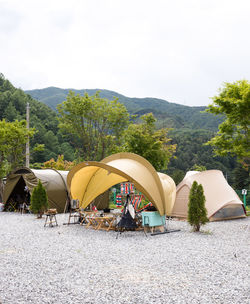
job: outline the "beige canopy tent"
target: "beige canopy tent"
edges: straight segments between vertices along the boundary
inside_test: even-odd
[[[208,214],[209,221],[229,219],[244,217],[246,216],[244,206],[236,193],[227,182],[223,175],[222,171],[216,170],[209,170],[201,172],[194,171],[188,172],[181,183],[177,186],[175,203],[173,208],[172,215],[178,217],[187,218],[188,209],[189,193],[193,182],[196,181],[203,186],[204,192],[206,199],[206,203],[205,203]]]
[[[80,207],[85,208],[98,196],[106,191],[111,187],[119,183],[128,181],[134,183],[136,189],[143,193],[152,203],[162,216],[165,214],[170,215],[175,201],[176,187],[174,181],[168,176],[162,173],[157,173],[153,166],[145,159],[138,155],[131,153],[118,153],[108,157],[99,162],[90,161],[79,164],[70,171],[67,178],[67,183],[72,199],[78,199],[80,203]]]
[[[40,179],[47,192],[49,205],[50,208],[56,208],[59,213],[63,212],[64,210],[68,195],[66,181],[68,171],[62,171],[51,169],[38,170],[25,167],[17,169],[13,172],[7,177],[6,184],[4,188],[3,199],[7,206],[11,199],[12,200],[18,199],[22,201],[25,196],[24,187],[27,186],[31,193],[34,187],[38,184],[38,180]]]

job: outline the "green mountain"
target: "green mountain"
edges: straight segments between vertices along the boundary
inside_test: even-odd
[[[136,114],[139,116],[151,112],[154,114],[158,121],[159,127],[185,128],[192,129],[206,129],[216,131],[219,125],[222,121],[222,118],[213,115],[209,113],[200,113],[206,109],[206,107],[193,107],[172,103],[165,100],[154,98],[130,98],[113,91],[94,89],[84,89],[80,90],[70,89],[62,89],[54,87],[47,87],[49,88],[30,90],[24,91],[33,98],[44,103],[56,111],[56,106],[66,100],[68,94],[71,90],[77,94],[83,95],[85,92],[92,96],[96,91],[100,91],[100,97],[110,99],[118,98],[119,102],[124,104],[131,114]]]
[[[30,127],[33,127],[37,130],[30,142],[31,146],[31,162],[33,163],[40,162],[38,163],[44,162],[52,158],[56,159],[59,154],[64,154],[66,160],[73,160],[74,156],[74,151],[71,145],[63,137],[58,127],[57,113],[45,104],[36,100],[32,99],[30,95],[25,94],[22,90],[14,87],[9,80],[5,79],[3,75],[0,72],[0,120],[4,119],[11,122],[17,119],[18,120],[26,119],[26,104],[29,103],[30,107]],[[44,151],[35,151],[33,148],[38,144],[44,144]]]

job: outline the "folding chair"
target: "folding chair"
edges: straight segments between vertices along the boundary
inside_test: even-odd
[[[149,207],[152,207],[153,205],[150,201],[149,203],[145,205],[145,206],[138,210],[136,211],[139,212],[143,211]]]
[[[131,202],[136,212],[137,212],[141,203],[142,199],[143,196],[141,195],[134,195],[132,198]]]

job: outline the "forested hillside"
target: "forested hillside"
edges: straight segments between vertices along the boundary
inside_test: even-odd
[[[31,162],[35,163],[38,162],[40,163],[52,158],[57,158],[57,154],[64,154],[66,159],[71,160],[74,158],[74,152],[69,143],[64,141],[61,133],[58,128],[58,122],[56,112],[43,103],[42,103],[31,98],[31,96],[26,94],[20,89],[15,88],[4,76],[0,74],[0,120],[4,119],[11,122],[17,119],[18,120],[26,119],[26,107],[27,101],[30,105],[30,127],[34,127],[37,131],[32,139],[31,138]],[[44,144],[44,150],[39,152],[32,150],[37,144]]]
[[[50,88],[24,91],[34,98],[46,104],[56,111],[56,105],[63,102],[66,98],[69,92],[72,91],[78,94],[83,95],[86,91],[90,96],[95,95],[96,91],[100,91],[100,97],[110,99],[110,100],[117,96],[119,102],[125,105],[129,112],[132,114],[142,115],[146,113],[152,112],[157,119],[159,127],[187,128],[194,129],[207,129],[216,131],[218,127],[218,124],[222,122],[222,119],[208,113],[200,113],[205,110],[205,107],[191,107],[173,103],[161,99],[153,98],[130,98],[115,92],[106,90],[94,90],[84,89],[80,90],[70,89],[62,89],[54,87],[48,87]]]
[[[210,114],[201,114],[200,111],[206,109],[203,107],[189,107],[170,103],[166,101],[152,98],[141,99],[137,98],[129,98],[110,91],[102,90],[100,96],[111,99],[115,96],[119,97],[119,101],[126,105],[130,112],[141,115],[152,111],[157,118],[159,127],[172,127],[173,129],[169,134],[172,139],[170,144],[177,144],[176,152],[168,165],[167,173],[174,178],[177,183],[182,179],[187,170],[193,169],[193,165],[204,166],[208,169],[221,169],[231,184],[233,181],[233,171],[236,166],[236,160],[230,157],[214,157],[210,146],[202,145],[209,140],[215,133],[220,119],[217,118]],[[0,119],[4,118],[9,121],[13,121],[16,119],[25,119],[26,107],[26,103],[30,102],[30,126],[36,128],[37,132],[31,142],[32,148],[37,144],[45,144],[45,149],[41,152],[32,152],[31,157],[31,163],[39,163],[44,162],[52,158],[56,159],[58,154],[64,154],[65,160],[73,160],[75,157],[75,152],[68,140],[63,135],[58,126],[57,114],[55,110],[56,105],[65,100],[69,91],[51,87],[46,89],[29,91],[27,95],[20,89],[15,88],[12,84],[1,75],[0,78]],[[85,90],[90,94],[94,94],[97,90]],[[43,100],[41,102],[33,99]]]

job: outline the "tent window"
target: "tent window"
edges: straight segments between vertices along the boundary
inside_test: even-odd
[[[218,211],[212,216],[212,221],[214,218],[214,220],[230,218],[245,216],[244,210],[242,206],[243,205],[230,205],[223,208],[222,208]]]

